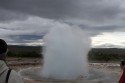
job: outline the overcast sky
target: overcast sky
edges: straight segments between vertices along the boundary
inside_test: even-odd
[[[125,28],[125,1],[123,0],[0,0],[0,38],[1,38],[5,39],[8,43],[15,44],[19,44],[30,45],[34,43],[35,45],[37,44],[41,44],[42,40],[42,37],[51,29],[49,28],[58,27],[79,27],[90,34],[92,41],[92,46],[96,47],[97,46],[115,45],[119,47],[125,47],[125,37],[124,39],[125,33],[124,34]],[[114,40],[116,39],[117,41]]]

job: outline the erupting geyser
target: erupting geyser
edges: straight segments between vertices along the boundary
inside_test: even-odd
[[[57,27],[59,28],[52,28],[48,34],[44,37],[45,46],[44,51],[44,63],[42,71],[42,77],[54,79],[67,80],[69,80],[78,79],[87,75],[88,73],[88,66],[87,55],[90,48],[90,40],[87,34],[79,28],[63,27],[64,28],[60,27],[61,28]]]

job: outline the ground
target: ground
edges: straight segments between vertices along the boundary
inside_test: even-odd
[[[10,68],[18,72],[19,71],[26,68],[32,67],[36,67],[43,64],[42,63],[42,62],[40,58],[7,58],[7,63]],[[32,80],[24,79],[24,82],[27,83],[39,83],[41,82],[36,82],[35,80],[35,82]]]
[[[106,72],[107,73],[103,75],[107,75],[103,78],[106,80],[110,80],[106,77],[109,76],[110,76],[110,77],[114,75],[114,78],[110,78],[112,79],[115,79],[116,77],[116,81],[118,81],[119,78],[122,71],[121,70],[119,66],[119,62],[112,62],[106,63],[102,62],[104,63],[94,62],[94,63],[93,62],[89,63],[89,66],[90,70],[93,69],[99,72],[101,69],[101,74],[103,70],[103,74],[104,73]],[[37,67],[42,66],[43,63],[41,59],[39,58],[7,58],[7,62],[9,67],[12,69],[16,70],[18,72],[23,69],[25,69],[31,67]],[[28,79],[24,79],[25,83],[42,83],[38,81],[28,80],[30,79]],[[97,80],[99,79],[92,80],[93,82],[94,83],[109,83],[107,82],[102,82]],[[48,83],[50,82],[41,82],[43,83]],[[58,83],[64,83],[62,82],[55,82]],[[111,82],[114,83],[118,83],[116,82]],[[76,83],[74,82],[73,82],[71,83]],[[67,81],[66,83],[68,83]],[[80,81],[79,83],[81,83]]]

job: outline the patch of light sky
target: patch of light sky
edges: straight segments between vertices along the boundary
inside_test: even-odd
[[[125,47],[125,32],[114,32],[110,33],[112,32],[108,33],[110,32],[105,32],[101,34],[91,38],[92,40],[92,47],[94,47],[105,44],[118,45],[124,47]]]

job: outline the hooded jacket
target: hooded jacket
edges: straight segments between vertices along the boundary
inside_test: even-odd
[[[123,72],[121,77],[118,83],[125,83],[125,69],[123,69]]]
[[[6,79],[7,73],[9,69],[4,61],[0,60],[0,83],[5,83]],[[9,77],[8,82],[9,83],[24,83],[22,78],[13,70],[12,70]]]

